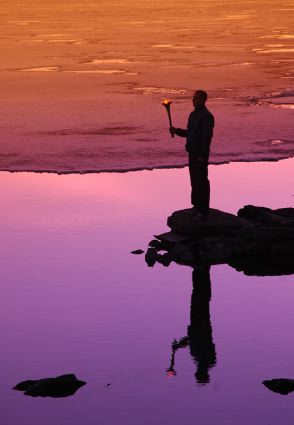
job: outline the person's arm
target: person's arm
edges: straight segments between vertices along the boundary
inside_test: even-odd
[[[202,158],[208,158],[211,140],[213,136],[214,120],[213,116],[212,115],[210,116],[205,116],[205,117],[202,124],[201,141],[200,149],[199,154],[199,160],[201,161]]]
[[[186,137],[187,135],[187,129],[176,128],[174,127],[170,127],[170,130],[171,134],[174,134],[180,137]]]

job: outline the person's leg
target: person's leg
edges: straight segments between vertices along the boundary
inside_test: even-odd
[[[194,155],[189,154],[189,170],[191,186],[191,204],[195,207],[197,208],[198,200],[198,196],[197,192],[198,186],[198,172],[197,161],[197,157],[193,156]]]
[[[209,213],[210,193],[210,183],[208,177],[208,162],[198,162],[196,157],[190,154],[189,157],[189,169],[191,185],[191,202],[193,206],[197,208],[198,211],[204,215],[206,215]]]
[[[199,166],[199,176],[198,174],[199,181],[197,193],[198,199],[198,208],[200,212],[204,215],[208,215],[209,213],[210,197],[210,183],[208,177],[208,163],[200,163]]]

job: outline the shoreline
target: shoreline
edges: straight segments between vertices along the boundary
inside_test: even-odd
[[[68,175],[74,175],[97,174],[108,173],[123,174],[131,172],[147,171],[160,170],[181,169],[187,167],[188,163],[187,162],[183,164],[167,165],[156,165],[148,167],[144,167],[118,168],[111,169],[111,168],[96,169],[74,170],[61,170],[31,169],[0,169],[0,173],[24,173],[45,174]],[[285,160],[293,159],[294,155],[288,156],[273,157],[255,158],[241,158],[228,160],[218,161],[213,161],[209,162],[209,165],[222,165],[234,163],[247,163],[270,162],[277,162]]]

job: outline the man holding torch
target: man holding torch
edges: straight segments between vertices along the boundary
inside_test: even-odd
[[[208,216],[209,212],[210,192],[210,183],[208,177],[208,166],[210,146],[213,135],[214,121],[214,117],[205,105],[207,98],[207,93],[202,90],[196,90],[192,98],[194,109],[190,115],[188,120],[187,129],[176,128],[172,126],[170,128],[171,135],[175,135],[186,138],[186,143],[185,148],[188,153],[189,163],[189,169],[191,184],[191,202],[193,206],[193,214],[194,218],[199,219],[203,217]]]

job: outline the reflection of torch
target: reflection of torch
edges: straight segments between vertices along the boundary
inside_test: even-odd
[[[168,116],[170,127],[172,127],[172,123],[170,110],[170,106],[172,102],[171,100],[165,99],[162,102],[162,104],[166,109]],[[175,134],[171,133],[171,136],[174,137],[174,135]]]

